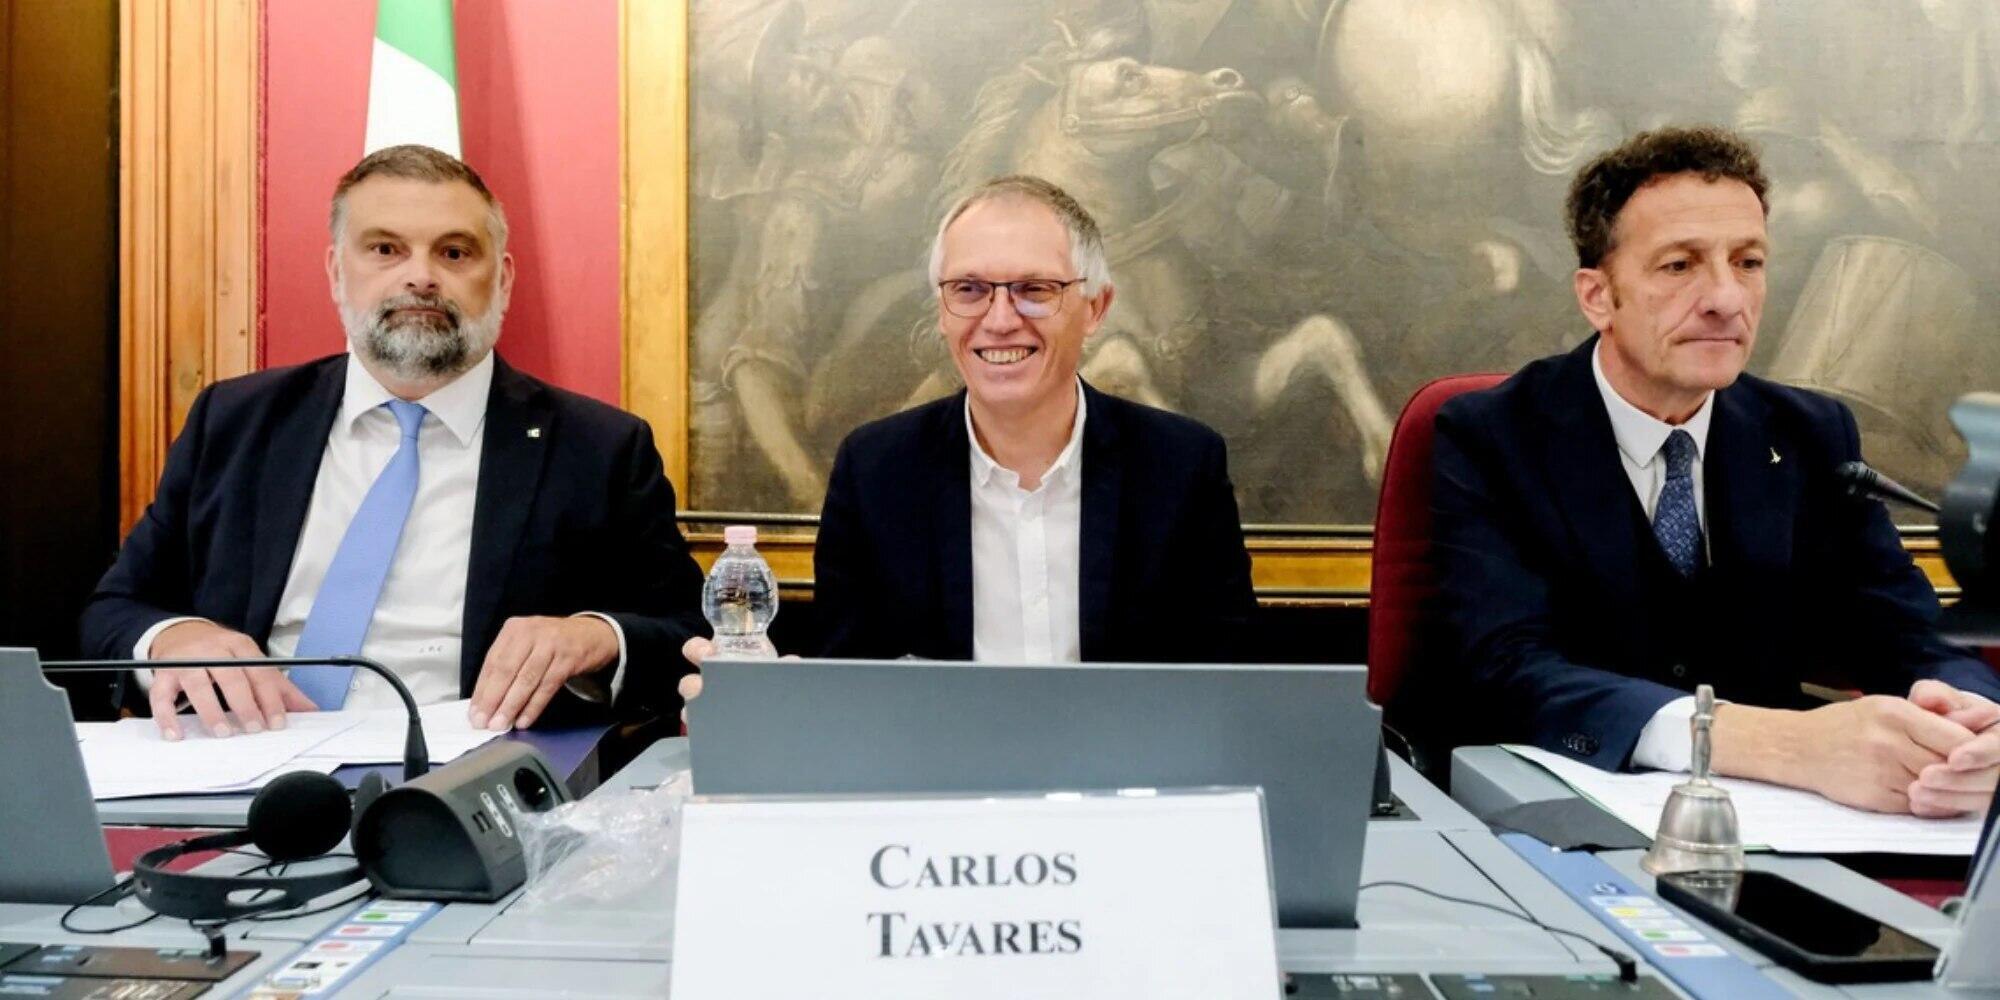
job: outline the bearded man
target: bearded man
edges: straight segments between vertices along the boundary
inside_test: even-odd
[[[80,629],[90,656],[157,660],[362,655],[389,665],[423,703],[469,697],[472,724],[498,730],[558,719],[673,717],[684,642],[708,632],[699,612],[700,574],[675,523],[675,498],[647,424],[634,416],[519,373],[493,353],[515,275],[502,206],[470,166],[426,146],[394,146],[368,155],[337,183],[325,267],[350,346],[345,354],[223,381],[201,392],[169,454],[156,494],[84,611]],[[381,678],[344,667],[217,669],[163,667],[140,677],[163,736],[180,740],[191,721],[216,737],[283,727],[287,712],[397,706],[397,696]]]

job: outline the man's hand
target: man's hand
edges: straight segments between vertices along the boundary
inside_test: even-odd
[[[697,668],[696,672],[683,676],[678,683],[678,692],[684,703],[679,716],[684,726],[687,721],[686,704],[699,696],[703,688],[703,680],[698,670],[708,657],[714,655],[715,647],[711,638],[693,637],[685,642],[682,649],[683,656],[691,664]],[[784,654],[779,658],[790,660],[800,659],[797,654]]]
[[[678,681],[678,692],[684,703],[680,712],[681,722],[685,725],[687,720],[685,703],[689,702],[698,697],[702,689],[702,678],[699,672],[700,667],[707,657],[713,653],[714,645],[710,639],[697,636],[689,639],[684,643],[682,650],[684,658],[691,664],[697,668],[696,672],[685,675]]]
[[[226,714],[233,711],[244,731],[251,733],[284,728],[286,711],[314,711],[317,707],[276,667],[255,667],[240,669],[175,668],[157,669],[148,693],[152,712],[162,736],[173,742],[185,737],[175,707],[178,696],[185,694],[202,725],[215,737],[228,737],[235,732]],[[248,636],[207,621],[193,620],[171,625],[156,636],[149,651],[151,660],[263,658],[265,652]]]
[[[1941,762],[1925,766],[1906,791],[1914,815],[1940,817],[1982,813],[1990,804],[2000,772],[2000,706],[1987,699],[1936,680],[1921,680],[1914,685],[1908,698],[1912,704],[1963,727],[1977,735],[1952,749]]]
[[[611,625],[598,617],[586,615],[573,617],[517,617],[506,620],[483,663],[469,706],[470,722],[477,728],[499,730],[530,726],[569,680],[613,664],[619,655],[618,637]]]
[[[1837,802],[1879,812],[1912,813],[1911,789],[1926,768],[1946,763],[1954,752],[1974,739],[1969,728],[1899,697],[1875,695],[1804,711],[1770,710],[1732,704],[1718,706],[1715,727],[1715,768],[1718,772],[1811,790]]]

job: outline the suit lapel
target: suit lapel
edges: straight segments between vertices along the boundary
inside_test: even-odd
[[[269,433],[258,490],[260,512],[255,524],[251,553],[249,599],[244,622],[246,632],[261,643],[267,640],[310,504],[316,478],[343,395],[347,360],[344,354],[320,362],[305,399],[283,415]]]
[[[1119,442],[1119,429],[1104,395],[1085,384],[1086,410],[1082,458],[1083,492],[1080,517],[1079,586],[1080,650],[1083,660],[1106,659],[1109,624],[1111,618],[1123,472]]]
[[[1719,570],[1738,570],[1748,567],[1781,568],[1791,563],[1793,515],[1803,483],[1800,461],[1789,455],[1789,442],[1777,439],[1765,404],[1741,384],[1718,392],[1703,463],[1706,516],[1711,534],[1712,561]]]
[[[938,422],[932,429],[933,460],[925,465],[934,472],[931,480],[933,539],[931,550],[936,553],[936,593],[940,595],[946,645],[944,657],[969,660],[973,657],[973,603],[970,472],[970,440],[966,432],[965,391],[959,392],[953,405],[938,408]]]
[[[541,483],[547,442],[561,430],[552,426],[553,410],[542,387],[497,358],[486,414],[476,492],[462,628],[462,694],[468,693],[499,624],[497,620],[517,542],[521,537]]]
[[[1615,606],[1637,608],[1641,602],[1637,574],[1641,544],[1655,544],[1638,536],[1633,511],[1638,502],[1629,478],[1624,473],[1610,421],[1590,363],[1597,340],[1595,336],[1563,360],[1543,404],[1543,416],[1552,426],[1542,437],[1545,479],[1553,485],[1551,500],[1564,515],[1586,565]]]

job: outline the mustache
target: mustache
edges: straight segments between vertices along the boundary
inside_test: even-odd
[[[376,307],[373,320],[376,325],[386,328],[409,325],[420,325],[443,328],[452,331],[459,330],[464,320],[463,310],[453,301],[437,294],[407,294],[385,300]],[[395,314],[402,310],[434,310],[444,317],[442,321],[428,320],[415,317],[397,318]]]

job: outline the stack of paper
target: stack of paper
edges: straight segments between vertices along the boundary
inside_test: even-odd
[[[297,713],[289,715],[286,729],[216,739],[198,725],[185,726],[183,741],[164,740],[152,718],[125,719],[114,723],[89,723],[77,725],[80,749],[95,799],[177,794],[208,794],[254,790],[284,771],[309,768],[329,773],[338,762],[295,763],[304,753],[362,720],[339,713]]]
[[[398,763],[403,760],[408,718],[406,711],[397,709],[362,712],[341,712],[329,714],[352,718],[357,722],[301,754],[303,759],[330,760],[343,764]],[[499,736],[497,732],[473,728],[469,720],[469,703],[469,699],[423,706],[419,710],[430,759],[433,763],[449,762]]]
[[[402,761],[408,714],[399,710],[288,713],[285,729],[215,738],[199,725],[183,726],[184,740],[166,741],[150,717],[78,725],[79,746],[95,799],[187,794],[216,794],[256,790],[281,773],[303,769],[327,774],[345,764],[395,763]],[[472,728],[467,718],[467,700],[431,705],[420,710],[432,763],[446,763],[500,735]]]
[[[1970,855],[1977,847],[1981,818],[1933,819],[1869,812],[1832,802],[1814,793],[1745,779],[1715,778],[1713,783],[1730,791],[1745,846],[1794,853],[1827,854],[1872,852],[1932,855]],[[1577,792],[1650,838],[1673,787],[1687,780],[1686,774],[1660,772],[1610,773],[1538,748],[1510,745],[1507,749],[1551,772]]]

